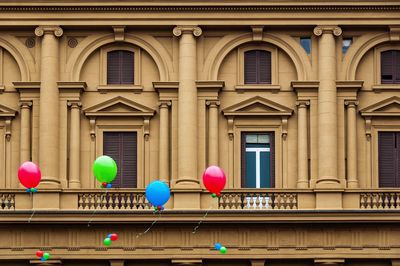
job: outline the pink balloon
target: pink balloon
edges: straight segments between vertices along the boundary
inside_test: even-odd
[[[220,167],[216,166],[210,166],[204,171],[203,176],[203,183],[206,188],[212,193],[219,195],[221,191],[225,186],[226,182],[226,177],[223,170]]]
[[[40,182],[41,178],[41,172],[39,168],[35,163],[28,161],[26,162],[25,162],[19,167],[18,172],[18,177],[21,184],[27,188],[33,188],[37,187]]]

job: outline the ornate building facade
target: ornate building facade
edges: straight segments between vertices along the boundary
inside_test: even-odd
[[[400,1],[269,1],[176,0],[172,1],[100,0],[31,1],[0,2],[0,264],[17,266],[43,264],[68,266],[193,265],[223,266],[338,265],[382,266],[400,265],[400,72]],[[104,191],[93,176],[91,166],[96,157],[103,154],[110,155],[117,161],[119,172],[111,190]],[[171,198],[162,214],[154,214],[144,195],[145,186],[155,179],[166,181],[172,189]],[[201,183],[202,173],[208,165],[218,165],[226,171],[227,185],[220,198],[213,199]],[[19,164],[31,160],[40,166],[43,177],[37,193],[29,194],[19,184],[17,174]],[[102,245],[107,233],[118,233],[120,239],[108,247]],[[52,257],[44,263],[34,256],[37,249],[49,252]],[[227,254],[221,254],[212,248],[217,241],[228,248]]]

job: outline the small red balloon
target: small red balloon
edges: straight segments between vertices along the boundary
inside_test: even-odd
[[[28,161],[26,162],[25,162],[19,167],[18,172],[18,177],[21,184],[27,188],[34,188],[38,186],[40,182],[41,178],[41,173],[40,169],[35,163]]]
[[[118,235],[114,233],[115,234],[111,234],[110,238],[113,242],[114,241],[118,240]]]
[[[36,252],[36,256],[40,258],[43,257],[44,253],[43,251],[39,250]]]
[[[107,184],[106,182],[102,182],[102,187],[105,188],[106,188]]]
[[[204,171],[203,176],[203,183],[206,188],[212,193],[214,193],[218,195],[220,195],[221,190],[225,187],[226,181],[226,177],[224,172],[220,167],[216,166],[210,166]]]

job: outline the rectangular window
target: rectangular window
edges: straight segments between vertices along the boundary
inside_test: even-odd
[[[275,165],[274,160],[274,133],[247,133],[243,132],[241,140],[242,141],[241,146],[242,150],[241,154],[242,158],[241,162],[242,174],[242,188],[273,188],[275,185],[275,173],[274,169]]]
[[[121,50],[117,50],[115,51],[111,51],[107,53],[107,84],[134,84],[134,53],[129,51]]]
[[[378,137],[378,150],[379,172],[379,187],[400,187],[400,132],[379,132]]]
[[[309,37],[301,37],[300,39],[300,43],[302,47],[303,47],[307,54],[310,54],[311,52],[311,38]]]
[[[400,84],[400,50],[388,50],[390,51],[385,51],[381,53],[381,83],[384,84]]]
[[[117,175],[116,179],[112,182],[112,186],[116,188],[137,188],[137,132],[104,132],[103,139],[103,154],[112,157],[116,161],[118,169]]]
[[[267,51],[261,50],[251,50],[244,53],[244,80],[245,84],[271,84],[271,53]]]
[[[343,38],[342,43],[342,53],[345,54],[351,45],[353,41],[353,39],[351,38]]]

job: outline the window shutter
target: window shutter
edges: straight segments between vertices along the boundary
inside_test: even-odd
[[[121,62],[122,60],[121,67],[121,84],[134,84],[134,53],[129,51],[121,51]]]
[[[257,51],[255,50],[251,50],[253,51],[248,51],[244,53],[244,77],[245,75],[244,83],[247,84],[256,84],[257,82]]]
[[[263,84],[271,84],[271,53],[266,51],[257,51],[258,59],[257,57],[259,64],[258,63],[259,67],[258,73],[259,81],[258,83]]]
[[[391,132],[379,132],[378,141],[378,146],[379,146],[378,150],[379,172],[379,187],[395,187],[395,181],[397,174],[396,168],[398,168],[397,157],[395,147],[395,133]]]
[[[120,84],[120,55],[119,51],[112,51],[107,53],[107,84]]]
[[[123,138],[122,157],[123,166],[122,179],[122,188],[137,188],[137,137],[136,132],[128,132],[122,134]]]
[[[393,66],[394,62],[394,58],[395,54],[394,55],[393,51],[386,51],[381,53],[381,83],[384,84],[388,84],[393,83],[393,75],[394,70]]]
[[[271,188],[275,188],[275,140],[274,133],[270,133],[270,170],[271,184]]]
[[[103,154],[109,156],[114,159],[117,165],[118,169],[117,175],[113,182],[112,181],[112,186],[116,188],[120,188],[122,187],[121,176],[121,149],[122,143],[120,135],[120,133],[116,132],[104,132],[103,139]]]
[[[400,51],[398,50],[393,52],[395,52],[395,58],[394,62],[395,74],[394,83],[399,84],[400,84]]]
[[[241,187],[244,188],[246,187],[246,134],[247,133],[243,132],[241,134]]]

